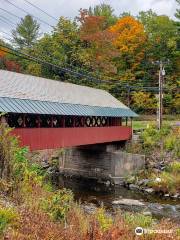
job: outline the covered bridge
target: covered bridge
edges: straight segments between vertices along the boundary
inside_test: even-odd
[[[65,147],[77,146],[101,143],[108,143],[121,141],[125,141],[131,139],[132,133],[132,126],[128,126],[127,119],[137,116],[136,114],[106,91],[89,87],[72,84],[23,74],[2,70],[0,70],[0,113],[4,112],[6,115],[1,117],[1,121],[7,123],[9,126],[14,128],[12,133],[19,136],[21,144],[29,146],[31,150],[46,149],[51,149]]]

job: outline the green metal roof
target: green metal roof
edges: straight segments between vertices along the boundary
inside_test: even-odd
[[[40,114],[61,115],[87,116],[98,116],[119,117],[137,117],[138,115],[128,108],[117,108],[107,107],[93,106],[77,104],[63,103],[47,101],[32,100],[28,99],[23,99],[4,97],[0,97],[0,112],[11,113],[19,113]]]

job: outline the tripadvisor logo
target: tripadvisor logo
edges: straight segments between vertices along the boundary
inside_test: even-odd
[[[142,227],[137,227],[135,230],[135,234],[140,236],[141,235],[145,232],[144,231]]]

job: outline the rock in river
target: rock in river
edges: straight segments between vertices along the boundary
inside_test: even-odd
[[[139,186],[134,184],[130,184],[129,187],[129,189],[134,190],[139,190]]]
[[[149,193],[153,193],[154,191],[154,189],[152,188],[146,188],[145,187],[144,192]]]
[[[114,205],[119,205],[134,206],[144,206],[146,205],[142,202],[138,200],[132,199],[119,199],[121,200],[116,200],[111,203]]]

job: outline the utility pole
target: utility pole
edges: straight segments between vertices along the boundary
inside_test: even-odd
[[[160,61],[159,79],[159,104],[158,108],[159,106],[158,117],[158,125],[159,131],[162,127],[162,123],[163,109],[163,85],[165,73],[164,67],[162,62]]]
[[[157,115],[158,127],[159,131],[162,127],[163,113],[163,87],[165,72],[164,66],[165,64],[169,64],[169,58],[166,62],[158,61],[152,62],[152,64],[160,66],[159,67],[159,86],[158,103],[158,113]]]
[[[129,108],[130,106],[130,87],[128,83],[127,88],[127,101],[128,99],[127,104]]]

